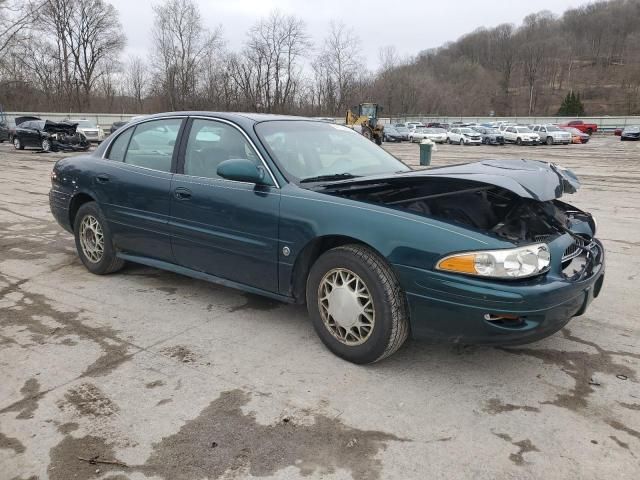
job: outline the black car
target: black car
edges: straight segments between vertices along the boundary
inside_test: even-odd
[[[20,121],[16,119],[17,124],[13,138],[13,143],[16,150],[23,150],[25,147],[36,148],[46,152],[51,151],[86,151],[89,147],[89,143],[85,136],[76,130],[78,124],[63,122],[54,122],[38,119],[34,120]]]
[[[625,127],[621,134],[621,141],[625,141],[629,140],[631,141],[636,140],[640,140],[640,126],[627,126],[629,127]]]
[[[109,133],[112,134],[121,127],[130,122],[127,121],[117,121],[112,123]]]
[[[0,122],[0,143],[10,140],[10,132],[8,124],[5,122]]]
[[[408,138],[408,132],[403,134],[398,129],[391,125],[385,125],[383,132],[383,140],[386,142],[400,142]]]
[[[480,126],[470,127],[481,135],[483,144],[492,145],[505,145],[504,137],[500,131],[496,129]]]

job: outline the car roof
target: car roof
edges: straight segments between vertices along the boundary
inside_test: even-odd
[[[263,113],[235,112],[194,111],[173,111],[154,114],[144,116],[144,121],[156,118],[161,118],[175,116],[189,116],[212,117],[224,119],[239,122],[248,120],[253,123],[257,123],[265,121],[290,120],[301,120],[326,124],[328,122],[314,118],[288,115],[282,115]]]

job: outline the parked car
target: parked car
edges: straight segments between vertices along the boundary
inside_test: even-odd
[[[383,132],[383,141],[388,142],[400,142],[404,139],[404,135],[391,125],[385,125]]]
[[[447,138],[447,133],[443,129],[427,128],[418,128],[409,133],[409,139],[412,143],[414,142],[418,143],[424,139],[428,139],[436,143],[444,143]]]
[[[615,136],[621,136],[622,132],[624,129],[624,127],[616,127],[613,132]]]
[[[640,140],[640,126],[626,126],[622,133],[621,132],[621,138],[620,136],[621,141],[636,140]]]
[[[114,121],[110,127],[109,134],[112,134],[121,127],[127,124],[129,122],[127,121],[116,121],[115,123]]]
[[[410,132],[408,128],[402,124],[396,124],[392,126],[402,135],[402,140],[409,140],[409,134]]]
[[[426,125],[427,128],[435,128],[442,129],[446,131],[449,129],[449,124],[445,123],[435,122],[431,122]]]
[[[601,289],[605,271],[604,248],[596,236],[596,222],[590,214],[558,200],[562,195],[575,192],[580,185],[574,174],[551,163],[523,160],[488,161],[415,171],[349,128],[318,121],[250,114],[176,112],[151,116],[123,127],[93,152],[58,160],[51,173],[50,208],[57,222],[74,235],[80,260],[92,274],[114,273],[128,261],[148,265],[292,303],[306,303],[312,323],[321,340],[335,354],[354,363],[372,363],[393,354],[410,334],[416,339],[453,339],[457,342],[506,344],[531,342],[559,331],[573,316],[582,315]]]
[[[503,134],[506,142],[514,143],[518,145],[528,144],[529,145],[536,145],[540,143],[540,138],[538,134],[534,132],[526,126],[509,126],[505,128]]]
[[[423,128],[426,126],[421,122],[407,122],[406,125],[407,127],[410,131],[417,128]]]
[[[86,151],[89,147],[89,143],[84,135],[77,131],[77,125],[73,123],[63,122],[54,122],[39,119],[35,120],[21,121],[16,127],[13,137],[13,143],[16,150],[22,150],[26,147],[31,148],[36,148],[46,152],[51,151]]]
[[[5,141],[9,141],[10,139],[10,130],[9,128],[8,123],[3,121],[4,122],[0,122],[0,143],[2,143]]]
[[[576,144],[583,144],[588,142],[591,137],[587,134],[582,132],[576,128],[570,127],[564,127],[563,129],[569,132],[571,136],[571,143]]]
[[[512,122],[500,122],[497,128],[498,128],[499,131],[504,133],[504,132],[508,127],[515,126],[513,127],[517,126],[517,124]]]
[[[486,127],[482,126],[470,127],[481,135],[481,143],[489,145],[505,145],[504,135],[498,130],[494,128]]]
[[[572,142],[570,133],[552,124],[545,124],[541,125],[533,125],[532,131],[537,133],[539,135],[541,143],[548,144],[546,145],[561,144],[567,145]]]
[[[99,143],[104,140],[104,134],[101,128],[94,123],[93,121],[85,119],[68,119],[67,122],[77,124],[77,130],[81,133],[91,142],[95,142]]]
[[[463,127],[461,128],[452,128],[447,134],[447,143],[451,144],[456,143],[460,145],[480,145],[482,142],[482,138],[480,134],[476,131],[468,127]]]
[[[566,123],[559,125],[561,127],[572,127],[577,129],[584,133],[590,135],[598,130],[597,124],[593,123],[586,123],[581,120],[573,120],[575,121],[570,121]]]

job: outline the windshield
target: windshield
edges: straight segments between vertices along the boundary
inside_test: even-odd
[[[405,133],[409,131],[407,127],[403,126],[397,126],[395,127],[398,132]]]
[[[516,129],[518,133],[532,133],[532,131],[527,127],[517,127]]]
[[[376,117],[376,110],[375,106],[371,105],[362,105],[361,110],[361,115],[371,117]]]
[[[397,172],[410,170],[407,166],[378,146],[358,133],[344,126],[317,122],[301,121],[267,121],[256,124],[255,130],[272,157],[286,176],[296,182],[313,177],[350,174],[352,176],[362,176]]]
[[[498,129],[492,128],[487,128],[486,131],[487,134],[496,134],[501,133]]]
[[[461,133],[468,134],[474,134],[478,132],[476,132],[470,128],[461,128],[460,131]]]
[[[547,132],[562,131],[561,129],[555,126],[551,125],[552,126],[546,126],[546,128]]]
[[[636,126],[629,126],[631,127],[627,127],[623,130],[626,132],[636,132],[640,131],[640,127]]]

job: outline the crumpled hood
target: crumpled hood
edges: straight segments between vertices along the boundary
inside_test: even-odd
[[[540,201],[548,201],[559,198],[565,193],[571,194],[576,192],[581,185],[577,177],[572,171],[548,162],[521,159],[523,160],[487,160],[471,163],[445,167],[440,167],[390,175],[380,175],[351,179],[322,185],[326,188],[344,187],[371,184],[382,182],[390,184],[396,183],[400,184],[409,181],[418,181],[427,177],[431,178],[436,177],[449,178],[473,181],[500,187],[510,191],[523,198],[528,198]]]
[[[47,120],[44,126],[44,131],[50,133],[64,133],[68,135],[72,135],[76,133],[78,123],[64,122],[54,122]]]

